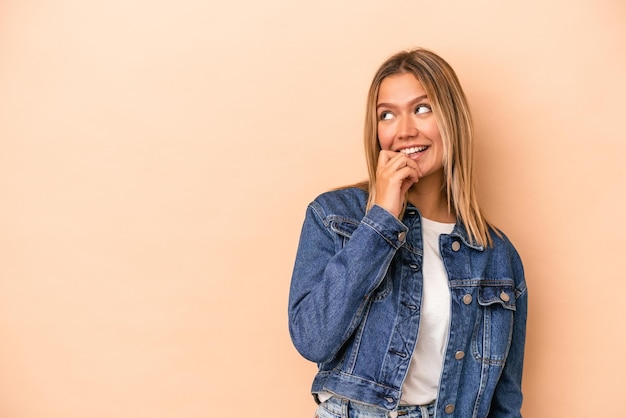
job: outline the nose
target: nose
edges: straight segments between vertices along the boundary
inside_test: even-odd
[[[418,130],[416,125],[413,119],[409,116],[402,116],[398,118],[398,126],[397,137],[400,139],[406,139],[413,138],[418,135]]]

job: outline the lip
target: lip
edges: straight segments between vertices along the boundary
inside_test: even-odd
[[[427,145],[414,145],[412,146],[408,146],[397,150],[397,152],[400,152],[406,155],[411,159],[415,159],[419,157],[431,147]]]

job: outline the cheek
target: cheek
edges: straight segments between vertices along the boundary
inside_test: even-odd
[[[442,153],[443,151],[443,142],[440,135],[438,130],[437,129],[434,133],[433,131],[433,136],[431,137],[437,146],[437,148],[439,148]]]
[[[380,146],[382,150],[390,150],[393,140],[393,134],[389,128],[390,127],[382,127],[379,125],[377,132],[378,141]]]
[[[440,134],[439,129],[435,121],[433,119],[432,123],[431,123],[427,125],[422,128],[424,133],[428,135],[429,138],[436,142],[441,143],[441,138]]]

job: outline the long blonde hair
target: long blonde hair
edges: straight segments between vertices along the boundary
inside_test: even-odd
[[[372,206],[375,199],[376,181],[376,171],[380,146],[377,134],[377,116],[376,109],[378,94],[382,80],[394,74],[407,73],[414,75],[419,81],[428,95],[437,123],[443,143],[443,165],[448,206],[453,209],[465,228],[470,239],[481,246],[492,246],[492,241],[489,231],[490,225],[482,214],[478,203],[474,185],[473,166],[473,128],[470,111],[466,98],[456,74],[449,64],[433,52],[422,48],[398,52],[386,60],[375,74],[368,93],[364,131],[364,143],[369,176],[369,182],[359,185],[369,191],[368,209]]]

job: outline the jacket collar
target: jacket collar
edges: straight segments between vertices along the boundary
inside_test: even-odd
[[[459,218],[457,220],[453,230],[450,235],[450,236],[459,238],[465,245],[473,249],[480,251],[484,251],[484,246],[480,245],[469,238],[467,231],[464,225]],[[418,212],[421,221],[422,216],[418,209],[412,204],[408,203],[406,207]]]
[[[480,251],[484,251],[484,246],[478,244],[470,239],[466,229],[458,218],[455,227],[450,235],[458,238],[467,246],[473,249]]]

